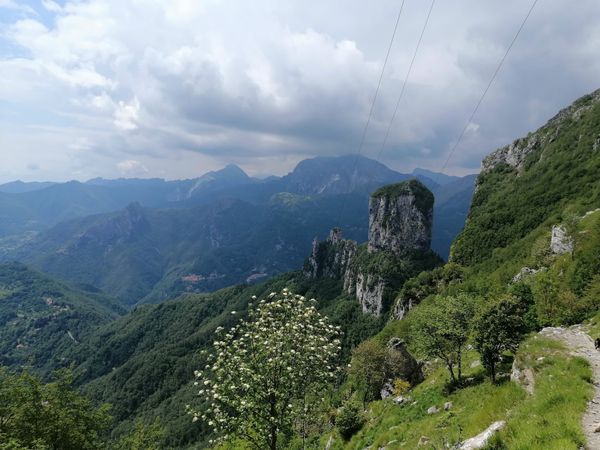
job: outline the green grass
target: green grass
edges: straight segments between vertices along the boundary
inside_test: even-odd
[[[489,448],[498,449],[577,449],[585,443],[580,423],[582,415],[592,391],[590,370],[586,361],[569,356],[559,342],[534,336],[524,342],[518,354],[521,363],[533,368],[535,376],[535,393],[530,397],[521,387],[509,381],[507,373],[503,381],[495,385],[485,378],[481,366],[470,368],[471,363],[478,358],[474,352],[467,353],[465,376],[475,378],[471,385],[449,394],[444,390],[448,378],[444,367],[435,367],[425,381],[409,393],[415,403],[399,406],[390,401],[377,401],[368,405],[367,424],[347,443],[334,431],[334,445],[330,448],[339,450],[362,449],[368,446],[375,448],[385,446],[387,450],[417,448],[422,435],[430,439],[428,444],[418,448],[431,449],[445,448],[480,433],[496,420],[507,420],[507,427],[495,437]],[[427,409],[434,405],[442,410],[435,414],[427,414]],[[450,401],[453,405],[449,411],[442,411],[443,403]],[[510,371],[510,358],[501,370],[505,373]],[[321,446],[327,442],[330,434],[321,439]]]
[[[516,408],[510,416],[506,429],[499,433],[490,448],[497,449],[534,450],[559,450],[578,449],[584,446],[585,440],[581,425],[581,418],[592,395],[592,373],[586,360],[568,355],[560,344],[552,340],[533,337],[524,343],[520,353],[525,356],[535,371],[535,393]]]

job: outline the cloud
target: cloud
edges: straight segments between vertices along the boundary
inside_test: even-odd
[[[119,101],[118,106],[114,112],[114,125],[119,129],[125,131],[131,131],[136,129],[139,127],[136,123],[139,117],[139,112],[140,106],[136,97],[132,102],[126,103],[122,101]],[[95,104],[102,105],[102,98],[101,100]]]
[[[21,171],[28,161],[37,161],[47,177],[63,178],[124,175],[120,163],[134,160],[148,171],[137,176],[189,177],[234,161],[252,173],[284,173],[305,156],[356,153],[374,92],[398,5],[392,0],[384,0],[376,7],[358,0],[311,3],[293,1],[257,0],[253,2],[93,0],[58,2],[44,0],[38,11],[12,16],[0,40],[0,100],[12,113],[0,116],[0,132],[6,131],[3,145],[12,155],[3,165],[2,177],[27,177]],[[417,166],[439,170],[530,5],[515,0],[499,3],[459,1],[436,3],[385,150],[381,144],[429,5],[407,1],[362,153],[370,157],[381,154],[383,161],[398,169],[409,170]],[[484,155],[537,127],[575,98],[595,88],[600,76],[600,32],[595,22],[600,6],[595,0],[581,0],[576,8],[568,8],[561,2],[542,2],[534,12],[448,166],[452,172],[461,173],[476,170]],[[14,8],[16,2],[0,0],[0,6]],[[20,109],[35,113],[17,114]]]
[[[135,160],[126,160],[118,163],[117,168],[122,175],[127,177],[132,176],[140,176],[147,175],[149,172],[147,168],[140,162]]]

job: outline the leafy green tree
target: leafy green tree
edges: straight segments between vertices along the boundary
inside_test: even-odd
[[[518,301],[519,311],[525,325],[526,331],[533,331],[539,328],[535,304],[535,300],[531,288],[528,284],[520,282],[522,283],[516,283],[510,286],[508,293],[513,296]]]
[[[96,408],[85,398],[72,388],[72,377],[69,371],[64,370],[57,372],[55,381],[44,385],[38,378],[26,373],[15,375],[4,369],[0,369],[0,441],[2,450],[19,448],[53,450],[93,450],[103,447],[103,437],[110,424],[109,405]]]
[[[114,447],[114,450],[160,450],[164,448],[162,444],[165,435],[165,431],[158,421],[157,419],[153,424],[145,424],[140,421],[136,422],[135,427],[131,433],[121,438]]]
[[[380,396],[380,391],[386,379],[386,367],[387,350],[382,344],[375,340],[371,339],[361,343],[353,352],[349,372],[350,378],[358,390],[363,393],[363,402],[371,401],[376,399]]]
[[[496,369],[503,353],[507,351],[515,352],[526,330],[526,325],[523,318],[521,306],[516,298],[512,296],[506,296],[482,309],[474,321],[473,328],[475,349],[479,352],[482,364],[488,372],[493,382],[496,382]]]
[[[275,450],[284,447],[285,438],[292,437],[295,428],[304,428],[307,419],[322,401],[324,390],[335,377],[339,369],[333,364],[340,349],[339,328],[332,325],[316,310],[314,299],[309,300],[284,290],[281,294],[271,293],[268,300],[261,300],[256,307],[250,309],[247,321],[242,320],[220,339],[214,342],[215,351],[204,370],[196,372],[199,395],[210,405],[204,413],[190,409],[194,420],[203,419],[212,427],[220,440],[243,439],[255,448]]]
[[[464,294],[456,296],[435,297],[432,303],[422,305],[414,311],[413,322],[411,328],[411,334],[415,348],[426,357],[433,358],[440,358],[446,366],[453,384],[462,382],[462,357],[466,343],[469,337],[470,324],[473,314],[473,303],[471,298]]]

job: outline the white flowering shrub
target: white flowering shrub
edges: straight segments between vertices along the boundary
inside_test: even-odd
[[[188,408],[194,420],[202,419],[213,429],[219,440],[230,440],[241,439],[257,449],[275,449],[283,447],[281,436],[289,437],[295,428],[321,399],[323,391],[333,380],[339,370],[334,364],[340,349],[339,328],[332,325],[316,309],[314,299],[309,300],[284,290],[281,294],[271,293],[268,299],[259,301],[257,305],[250,308],[247,320],[242,320],[228,332],[218,328],[220,338],[214,342],[214,353],[203,371],[196,371],[198,394],[211,405],[204,413]]]

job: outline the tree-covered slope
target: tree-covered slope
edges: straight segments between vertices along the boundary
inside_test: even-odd
[[[87,291],[69,286],[18,263],[0,264],[0,366],[7,366],[16,368],[27,367],[44,372],[65,365],[59,356],[74,347],[94,328],[112,321],[124,312],[113,299],[99,293]]]
[[[581,214],[600,206],[600,185],[597,180],[600,169],[600,90],[579,99],[552,119],[540,129],[491,154],[484,160],[465,229],[458,237],[453,245],[451,259],[462,264],[473,265],[492,257],[495,250],[504,248],[524,237],[542,224],[550,225],[566,220],[569,214]]]
[[[70,281],[91,284],[131,305],[140,301],[155,302],[173,298],[182,293],[210,291],[241,282],[252,282],[300,267],[315,235],[324,235],[338,222],[347,224],[348,235],[361,241],[366,238],[368,221],[366,207],[363,215],[356,212],[367,202],[362,196],[353,194],[342,197],[306,197],[289,194],[281,194],[272,198],[268,205],[255,205],[237,200],[222,200],[211,205],[185,209],[156,210],[143,208],[138,204],[132,204],[123,211],[106,215],[90,216],[60,224],[15,250],[8,251],[6,257],[26,262],[42,270]]]
[[[184,448],[192,444],[192,448],[202,448],[209,434],[205,426],[191,422],[185,411],[185,405],[194,401],[195,390],[191,384],[195,370],[204,366],[206,355],[201,352],[210,348],[215,336],[215,329],[220,326],[227,328],[246,316],[248,306],[253,295],[264,298],[271,292],[289,288],[296,292],[320,299],[318,308],[335,323],[341,326],[344,333],[342,359],[347,361],[350,349],[380,330],[386,319],[363,314],[359,303],[352,297],[341,294],[341,280],[308,281],[299,272],[291,272],[274,278],[265,283],[251,286],[235,286],[207,294],[185,294],[181,298],[156,305],[139,306],[126,315],[97,329],[60,354],[64,364],[74,364],[78,384],[84,393],[95,400],[112,404],[112,413],[115,418],[114,434],[128,433],[138,419],[150,424],[156,417],[167,430],[165,448]]]

